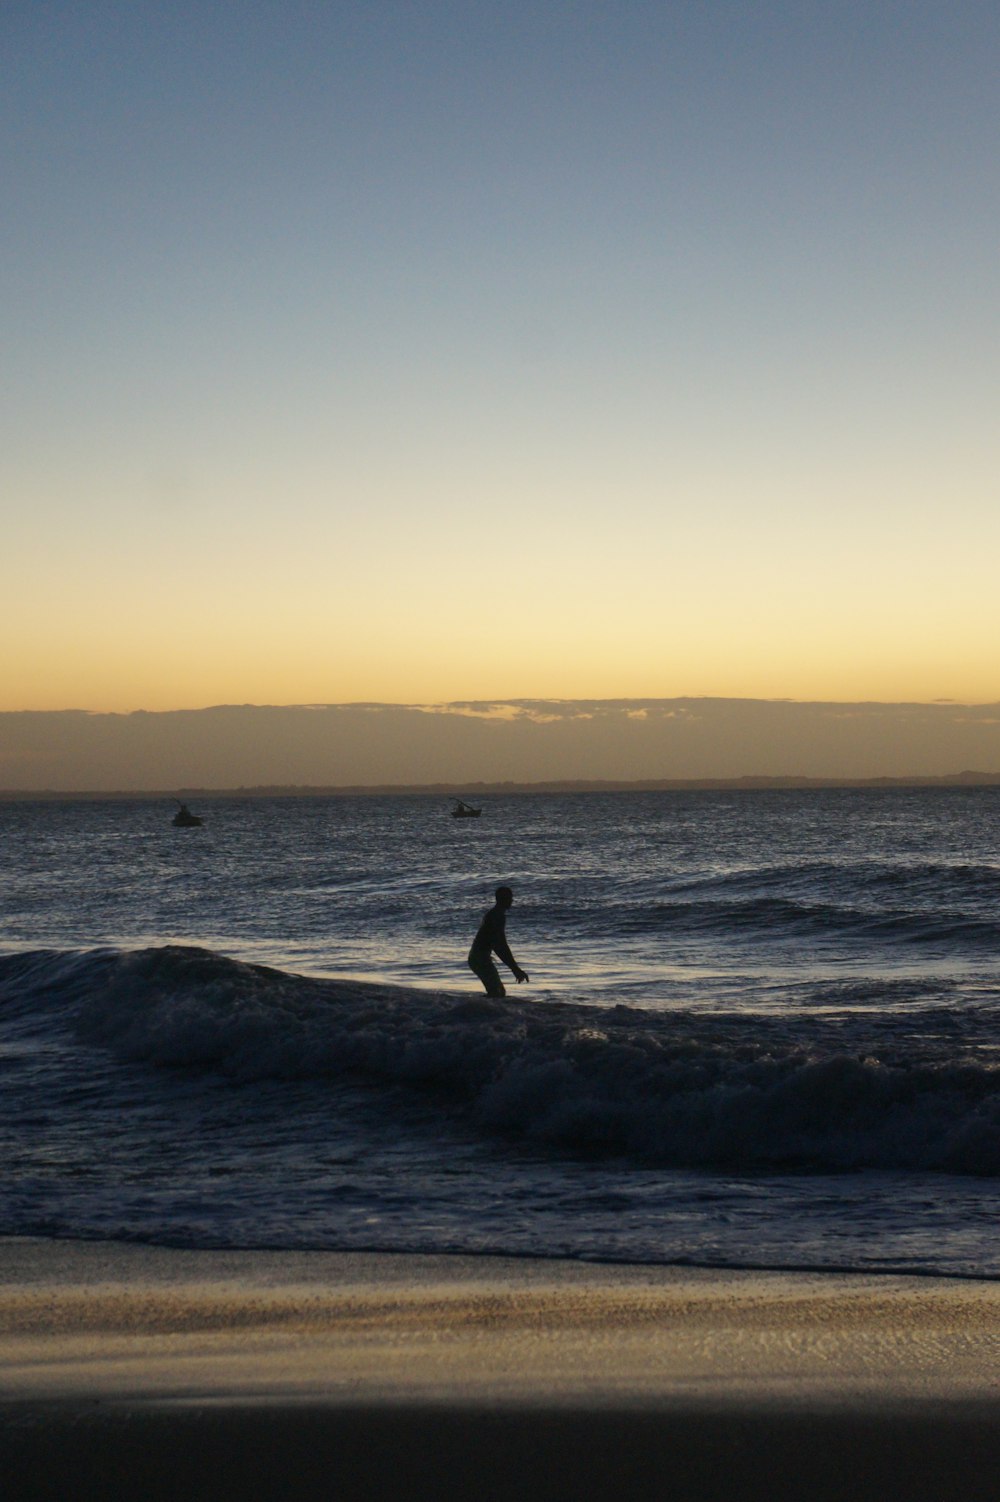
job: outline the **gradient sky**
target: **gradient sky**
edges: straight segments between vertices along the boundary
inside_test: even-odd
[[[5,201],[0,589],[0,709],[164,709],[222,703],[435,702],[469,698],[708,695],[890,701],[1000,699],[998,349],[1000,11],[994,0],[533,3],[358,0],[354,3],[10,2],[0,9]]]

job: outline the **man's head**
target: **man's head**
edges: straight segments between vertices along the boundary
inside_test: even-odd
[[[501,885],[496,889],[495,894],[496,904],[504,909],[512,907],[513,895],[511,888],[505,885]]]

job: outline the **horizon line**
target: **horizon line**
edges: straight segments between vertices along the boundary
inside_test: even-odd
[[[134,789],[0,789],[0,801],[23,801],[120,800],[131,799],[175,801],[180,794],[187,798],[308,797],[421,795],[449,798],[465,793],[481,796],[524,794],[650,791],[739,791],[910,788],[977,788],[1000,787],[1000,771],[977,771],[969,769],[957,773],[843,777],[784,774],[749,774],[737,777],[652,779],[565,779],[415,783],[342,784],[261,784],[220,787],[201,786]]]

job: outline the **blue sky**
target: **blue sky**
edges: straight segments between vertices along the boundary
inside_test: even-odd
[[[8,376],[0,480],[12,503],[1,625],[17,648],[1,708],[169,708],[228,701],[439,700],[470,697],[695,694],[891,699],[996,697],[997,405],[997,90],[1000,14],[994,4],[415,4],[11,4],[3,15]]]

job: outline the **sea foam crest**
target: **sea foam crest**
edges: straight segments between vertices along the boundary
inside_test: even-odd
[[[435,1091],[481,1128],[571,1153],[618,1155],[639,1162],[672,1166],[830,1171],[864,1168],[917,1168],[992,1175],[1000,1172],[1000,1071],[964,1050],[945,1014],[936,1029],[923,1011],[918,1029],[893,1024],[880,1047],[877,1024],[802,1015],[789,1019],[533,1002],[514,997],[497,1001],[347,981],[304,978],[192,948],[167,947],[95,959],[92,988],[75,1010],[78,1037],[128,1058],[162,1066],[210,1069],[240,1081],[350,1077]]]

